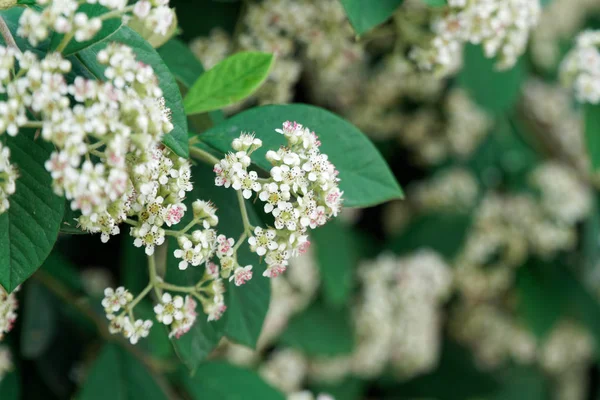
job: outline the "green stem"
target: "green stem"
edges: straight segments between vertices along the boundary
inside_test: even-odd
[[[74,31],[72,31],[65,34],[65,35],[61,41],[56,49],[56,53],[57,52],[63,53],[62,52],[67,46],[74,36]]]
[[[241,191],[237,191],[236,190],[241,213],[244,229],[244,233],[249,235],[252,231],[253,227],[250,223],[246,207],[245,200],[243,196]]]
[[[190,229],[199,222],[199,219],[194,218],[193,220],[180,231],[182,235],[183,234],[186,234],[189,230]]]
[[[191,147],[189,148],[190,156],[200,161],[204,162],[213,166],[221,161],[209,153],[199,148],[195,147]]]
[[[128,311],[132,311],[137,304],[152,290],[153,286],[154,285],[150,282],[146,287],[127,307]]]
[[[244,232],[240,237],[233,248],[233,252],[235,253],[248,236],[247,232]]]
[[[100,20],[103,21],[108,19],[113,18],[119,17],[128,12],[133,10],[135,6],[136,5],[130,5],[121,10],[114,10],[104,14],[99,17]]]
[[[27,123],[23,125],[23,127],[28,128],[42,128],[43,126],[43,122],[41,121],[28,121]]]
[[[192,293],[196,290],[194,286],[188,286],[190,287],[184,286],[180,286],[171,284],[164,282],[162,282],[157,284],[158,287],[162,289],[180,292],[187,293]]]

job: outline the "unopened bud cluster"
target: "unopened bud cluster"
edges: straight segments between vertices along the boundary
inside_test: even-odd
[[[287,268],[290,258],[304,252],[310,244],[307,234],[308,230],[323,225],[331,218],[337,216],[342,204],[342,191],[338,188],[338,172],[325,154],[321,153],[319,149],[320,143],[316,134],[300,124],[286,121],[282,128],[275,130],[287,139],[287,146],[275,151],[270,149],[265,156],[272,166],[268,178],[259,178],[257,172],[248,170],[251,163],[250,155],[263,144],[252,135],[244,134],[232,142],[236,153],[230,153],[214,167],[216,185],[235,188],[247,200],[255,194],[263,204],[264,211],[274,217],[274,227],[255,227],[248,242],[252,251],[265,258],[269,268],[262,275],[273,278],[278,276]]]

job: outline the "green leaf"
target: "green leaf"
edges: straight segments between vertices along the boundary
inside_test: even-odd
[[[185,43],[176,39],[172,39],[157,49],[158,54],[160,55],[171,72],[175,77],[179,81],[187,88],[191,87],[194,83],[205,70],[200,62]]]
[[[313,356],[332,356],[342,354],[348,354],[352,352],[354,344],[352,325],[347,310],[330,310],[317,303],[314,303],[301,313],[292,318],[280,339],[284,344],[301,350],[307,354]]]
[[[351,228],[344,225],[334,220],[329,222],[325,225],[311,232],[311,236],[322,281],[322,288],[324,293],[325,299],[330,305],[337,306],[343,305],[347,300],[351,292],[353,281],[353,275],[358,256],[356,252],[357,248],[354,237],[350,231]]]
[[[119,237],[121,244],[121,257],[120,270],[124,286],[133,293],[139,293],[144,289],[149,281],[149,277],[147,267],[148,260],[143,248],[133,246],[133,239],[129,234],[124,234]]]
[[[172,39],[156,50],[162,58],[175,78],[187,89],[192,86],[204,71],[203,66],[186,44],[176,39]],[[206,114],[199,114],[189,117],[190,129],[201,132],[223,121],[224,117],[222,111],[217,110]]]
[[[365,386],[365,382],[359,379],[353,377],[349,377],[338,383],[318,383],[310,386],[311,392],[319,394],[321,393],[331,395],[334,399],[353,400],[359,400],[364,399]]]
[[[447,5],[447,1],[445,0],[423,0],[423,2],[429,6],[434,7],[442,7]]]
[[[458,76],[458,81],[461,86],[466,89],[475,101],[479,105],[491,113],[499,114],[508,110],[516,103],[520,94],[521,85],[524,81],[526,77],[526,69],[523,60],[519,60],[516,65],[507,71],[498,71],[495,67],[495,60],[486,57],[483,52],[481,46],[467,45],[464,52],[464,66]]]
[[[437,369],[429,374],[422,375],[398,386],[396,378],[392,381],[392,385],[381,398],[387,400],[402,398],[434,398],[440,400],[458,400],[482,398],[487,398],[498,391],[499,383],[492,375],[481,371],[475,363],[472,356],[468,350],[452,342],[444,342],[441,357]]]
[[[173,130],[164,136],[163,143],[178,155],[185,158],[189,157],[188,148],[188,135],[187,120],[183,108],[181,94],[176,81],[169,69],[155,49],[137,33],[128,27],[124,26],[113,34],[110,38],[110,42],[118,42],[131,46],[136,55],[138,60],[152,67],[157,77],[165,99],[165,104],[171,111],[172,122],[174,126]],[[105,80],[104,73],[105,68],[96,61],[96,54],[106,46],[108,41],[96,44],[78,53],[77,58],[97,79]]]
[[[79,272],[72,264],[61,255],[57,249],[54,249],[43,264],[40,270],[49,274],[73,291],[83,292],[83,286]]]
[[[413,220],[403,232],[395,237],[389,242],[388,247],[396,253],[401,255],[413,251],[418,248],[429,248],[439,253],[449,261],[453,259],[462,247],[471,224],[471,216],[468,214],[429,214],[420,216]]]
[[[249,96],[260,87],[262,83],[268,76],[274,61],[274,57],[271,53],[248,52],[241,52],[228,57],[200,76],[190,88],[184,100],[185,111],[189,115],[216,110],[236,103]]]
[[[357,34],[361,35],[390,18],[396,9],[402,4],[403,0],[380,0],[376,1],[368,0],[340,0],[353,27]]]
[[[23,282],[40,267],[52,249],[57,237],[62,219],[64,202],[63,198],[56,196],[51,187],[52,178],[44,167],[44,163],[50,156],[53,146],[41,140],[32,140],[33,131],[23,131],[15,137],[8,137],[5,142],[11,150],[11,162],[17,166],[19,174],[16,184],[16,192],[9,198],[10,208],[4,213],[0,215],[0,284],[10,292]]]
[[[254,132],[263,142],[263,147],[253,153],[253,160],[260,167],[268,171],[272,167],[265,157],[267,150],[271,149],[275,150],[285,143],[283,136],[275,132],[285,120],[296,121],[316,132],[322,142],[321,149],[329,158],[339,171],[340,187],[344,192],[344,205],[348,207],[366,207],[403,197],[402,191],[385,161],[375,147],[364,134],[347,121],[321,108],[302,104],[292,104],[290,105],[273,105],[254,108],[243,112],[210,129],[200,136],[201,140],[223,153],[231,151],[231,141],[240,135],[241,131]]]
[[[517,279],[516,286],[518,297],[518,311],[524,320],[529,329],[541,340],[545,339],[562,315],[564,308],[565,299],[562,289],[562,280],[560,274],[557,274],[556,268],[541,262],[530,261],[526,266],[524,266],[517,271]]]
[[[245,369],[222,362],[212,362],[203,364],[199,367],[194,377],[183,376],[183,383],[193,400],[236,400],[249,399],[272,400],[285,400],[285,396],[262,380],[256,373]]]
[[[544,375],[538,370],[531,367],[520,366],[511,368],[504,377],[502,386],[497,393],[490,397],[493,400],[519,400],[523,399],[532,400],[545,400],[549,399],[548,383]]]
[[[600,105],[588,104],[584,104],[585,124],[585,140],[587,151],[591,162],[592,170],[597,171],[600,167]]]
[[[16,400],[20,399],[21,391],[18,372],[14,370],[6,374],[0,382],[0,392],[2,396],[2,400]]]
[[[36,281],[31,281],[27,286],[26,290],[24,308],[22,320],[21,341],[21,352],[24,357],[29,359],[38,357],[46,351],[52,342],[56,330],[57,318],[57,309],[55,306],[54,299],[45,287]]]
[[[119,348],[115,345],[107,344],[103,348],[98,357],[92,365],[83,387],[77,398],[81,400],[104,400],[108,399],[123,400],[168,400],[167,396],[152,376],[139,361],[127,352]]]
[[[65,57],[71,55],[109,38],[113,34],[123,25],[120,17],[112,18],[103,21],[102,27],[92,39],[78,43],[73,37],[69,43],[62,52]],[[85,3],[78,8],[77,12],[85,13],[88,17],[90,19],[100,16],[110,11],[109,9],[99,4],[89,4]],[[51,38],[50,47],[51,50],[55,50],[64,38],[64,34],[54,33]]]

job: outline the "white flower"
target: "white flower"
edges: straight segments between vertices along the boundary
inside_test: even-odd
[[[229,282],[233,280],[236,286],[240,286],[244,284],[252,278],[252,265],[248,265],[244,267],[239,267],[235,270],[233,275],[229,278]]]
[[[104,297],[101,303],[104,308],[107,315],[116,313],[120,310],[125,308],[133,299],[132,294],[122,286],[115,290],[109,287],[104,290]]]
[[[183,319],[184,315],[184,298],[178,295],[173,297],[168,293],[164,293],[161,299],[161,303],[155,305],[154,310],[156,315],[156,319],[160,322],[166,325],[171,325],[175,321],[179,321]]]
[[[146,338],[149,334],[150,329],[153,324],[151,320],[143,320],[139,319],[132,323],[128,317],[125,317],[123,326],[122,331],[125,338],[129,339],[131,344],[135,345],[139,340],[141,338]]]
[[[252,251],[256,252],[260,257],[266,254],[268,250],[273,250],[277,249],[278,245],[274,239],[276,238],[276,233],[274,230],[270,229],[265,230],[259,226],[254,229],[254,236],[251,236],[248,240]]]

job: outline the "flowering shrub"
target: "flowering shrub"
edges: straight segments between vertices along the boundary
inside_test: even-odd
[[[414,398],[451,399],[585,399],[598,397],[599,300],[598,267],[600,220],[597,203],[600,119],[598,5],[591,0],[269,0],[185,2],[181,0],[0,0],[0,399],[92,399],[99,398],[341,400]]]

